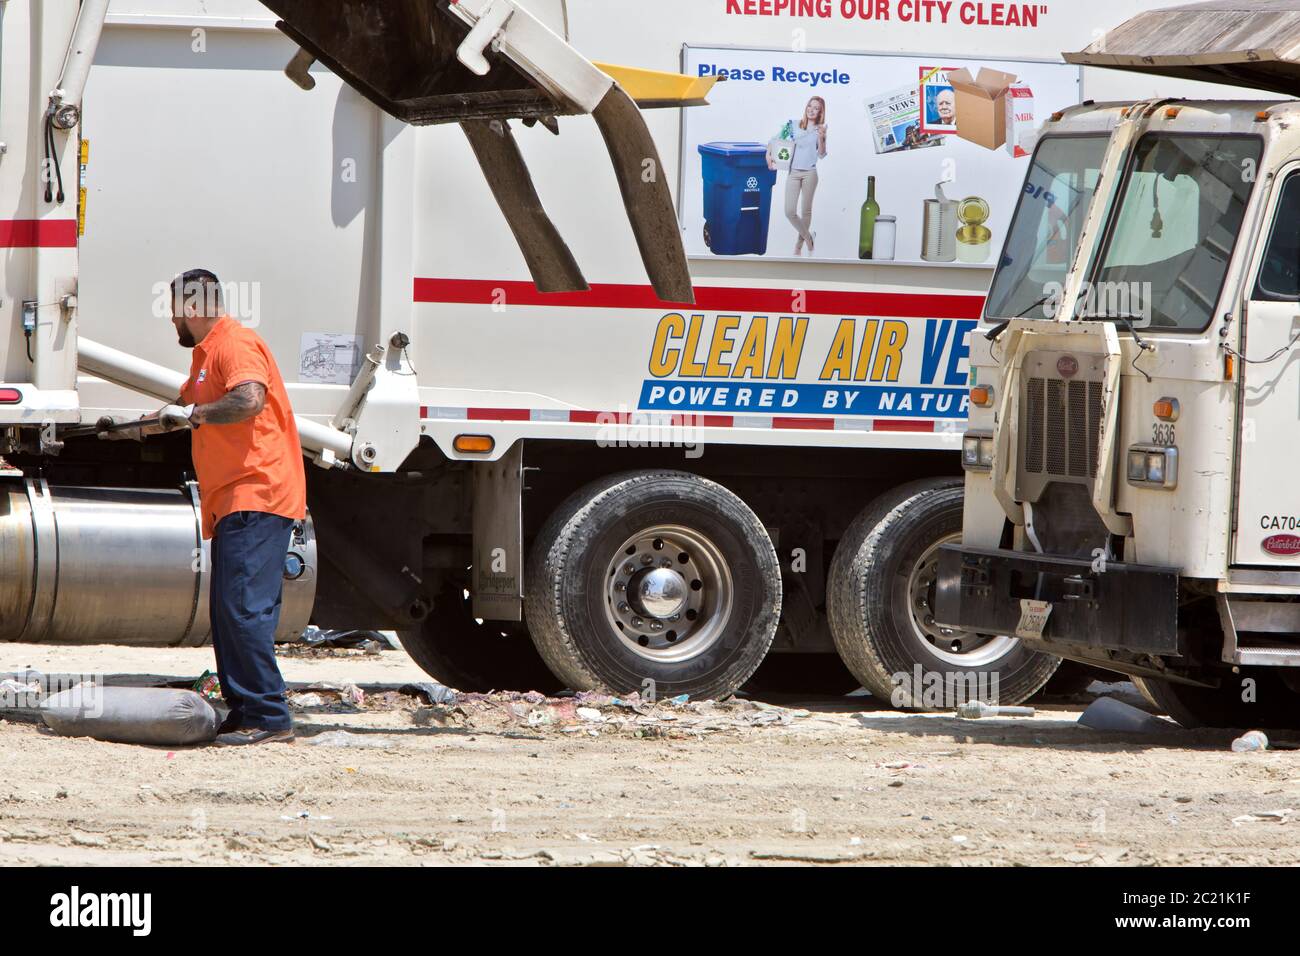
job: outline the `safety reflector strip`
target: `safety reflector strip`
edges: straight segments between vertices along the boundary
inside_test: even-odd
[[[575,424],[773,430],[852,431],[856,432],[931,433],[952,431],[947,424],[929,420],[919,421],[870,419],[712,415],[700,413],[676,413],[645,411],[602,411],[551,409],[473,408],[422,406],[420,412],[423,421],[462,421],[527,422],[542,424]]]

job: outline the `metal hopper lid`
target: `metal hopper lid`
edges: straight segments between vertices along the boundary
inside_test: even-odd
[[[1063,54],[1067,63],[1116,69],[1266,90],[1289,96],[1300,96],[1300,0],[1214,0],[1145,12],[1131,18],[1080,52]]]

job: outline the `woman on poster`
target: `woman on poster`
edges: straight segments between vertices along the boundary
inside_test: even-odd
[[[816,233],[811,230],[814,197],[819,183],[817,162],[827,156],[827,136],[826,105],[823,97],[815,96],[808,101],[802,118],[793,132],[794,156],[792,165],[787,177],[785,196],[785,215],[798,234],[794,255],[802,256],[806,247],[809,254],[814,254]],[[770,169],[777,169],[775,160],[769,149],[767,160]]]

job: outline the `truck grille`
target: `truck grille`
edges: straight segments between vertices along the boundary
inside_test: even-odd
[[[1102,383],[1098,381],[1069,380],[1030,376],[1027,380],[1024,406],[1025,410],[1024,468],[1027,474],[1090,479],[1096,476],[1102,405]]]

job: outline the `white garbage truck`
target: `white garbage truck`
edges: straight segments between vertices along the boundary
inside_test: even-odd
[[[463,688],[594,686],[625,692],[724,695],[755,674],[802,690],[866,688],[902,707],[952,703],[922,694],[927,677],[1005,702],[1025,699],[1051,677],[1059,658],[1031,652],[1014,631],[952,628],[933,613],[940,547],[960,538],[964,497],[958,453],[966,426],[970,340],[1041,122],[1080,99],[1116,87],[1105,72],[1040,58],[1091,22],[1080,12],[1018,4],[763,4],[725,0],[489,0],[320,3],[240,0],[11,0],[0,5],[0,197],[4,204],[0,360],[0,640],[203,644],[207,580],[187,440],[101,441],[97,423],[135,418],[175,398],[189,358],[170,335],[166,282],[195,265],[222,277],[228,310],[268,340],[285,374],[309,458],[309,512],[286,559],[285,636],[304,627],[397,629],[412,657],[434,676]],[[1117,22],[1128,5],[1101,3],[1103,20]]]
[[[963,443],[966,489],[962,540],[941,552],[936,616],[950,626],[1017,635],[1033,647],[1131,675],[1152,700],[1185,726],[1295,727],[1300,689],[1300,504],[1289,446],[1300,428],[1300,134],[1300,106],[1290,100],[1300,89],[1300,4],[1217,1],[1139,14],[1067,60],[1154,77],[1225,83],[1264,90],[1255,100],[1139,99],[1083,104],[1054,115],[1040,139],[972,350],[972,416]]]

